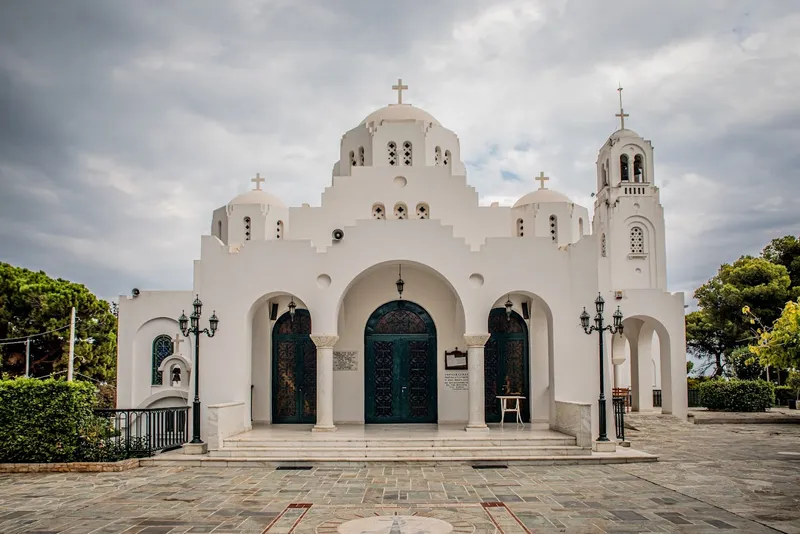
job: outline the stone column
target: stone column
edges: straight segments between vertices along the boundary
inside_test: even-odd
[[[488,428],[485,422],[485,408],[484,357],[484,345],[490,339],[490,334],[466,334],[464,338],[467,346],[468,354],[469,407],[469,418],[465,431],[481,431],[488,432]]]
[[[316,423],[311,431],[318,432],[333,432],[337,430],[333,420],[333,348],[339,338],[337,335],[322,334],[309,336],[317,348],[317,404]]]

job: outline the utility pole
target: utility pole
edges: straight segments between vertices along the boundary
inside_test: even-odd
[[[67,379],[69,382],[73,381],[74,363],[74,355],[75,333],[76,309],[72,306],[71,315],[69,347],[68,374]]]
[[[26,346],[26,353],[25,374],[26,378],[29,378],[30,374],[30,338],[26,338],[25,344]]]

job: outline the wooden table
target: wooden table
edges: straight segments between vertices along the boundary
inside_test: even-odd
[[[501,416],[501,427],[503,426],[505,413],[508,412],[516,412],[516,422],[524,427],[524,423],[521,417],[521,412],[520,401],[525,399],[527,397],[516,395],[503,395],[495,397],[500,400]],[[508,401],[514,401],[514,407],[509,407]]]

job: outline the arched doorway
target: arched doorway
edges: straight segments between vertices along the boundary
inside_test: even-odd
[[[316,383],[317,371],[316,348],[310,337],[311,331],[311,318],[308,310],[297,309],[293,319],[289,313],[284,313],[276,322],[273,328],[272,343],[272,423],[316,423]]]
[[[489,340],[485,347],[484,370],[485,392],[485,422],[500,422],[501,416],[500,405],[496,395],[519,395],[527,397],[521,404],[523,421],[530,422],[530,386],[528,329],[524,320],[514,310],[508,317],[505,309],[496,308],[491,310],[488,322]],[[507,420],[513,421],[516,415],[512,413],[506,415]]]
[[[437,423],[437,377],[436,354],[436,328],[430,316],[421,306],[408,301],[393,301],[378,308],[368,319],[365,331],[365,423]]]

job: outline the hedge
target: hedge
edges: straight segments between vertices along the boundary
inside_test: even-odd
[[[700,396],[700,405],[711,410],[733,411],[740,412],[756,412],[765,411],[773,405],[775,397],[773,384],[762,380],[744,380],[733,379],[729,380],[715,380],[701,383],[698,387]]]

